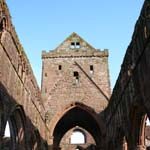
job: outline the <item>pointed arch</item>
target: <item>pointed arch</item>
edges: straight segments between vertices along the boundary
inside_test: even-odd
[[[52,134],[53,138],[53,143],[54,147],[59,147],[60,142],[65,133],[72,128],[76,126],[82,127],[83,128],[89,132],[93,137],[97,145],[98,144],[99,144],[101,140],[102,135],[104,130],[104,125],[103,127],[103,131],[101,130],[102,124],[100,124],[98,117],[97,119],[97,115],[94,111],[94,110],[87,106],[81,103],[75,102],[73,103],[72,103],[68,106],[66,108],[58,117],[54,117],[56,121],[53,126]]]
[[[130,126],[130,130],[129,134],[127,138],[127,144],[129,148],[134,147],[142,146],[145,147],[145,130],[146,120],[147,116],[145,111],[143,107],[136,105],[135,105],[131,107],[130,116],[131,125]],[[130,136],[131,135],[133,136]]]
[[[26,128],[25,129],[26,119],[23,108],[21,105],[16,104],[11,110],[7,120],[9,122],[11,139],[10,139],[11,141],[12,149],[18,149],[23,148],[21,149],[26,149],[26,136],[25,132]]]

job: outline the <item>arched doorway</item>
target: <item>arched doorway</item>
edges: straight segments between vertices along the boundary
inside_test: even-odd
[[[90,133],[95,141],[97,147],[99,147],[101,142],[102,133],[100,127],[99,121],[98,121],[96,113],[91,109],[90,109],[86,106],[82,104],[81,105],[78,103],[76,103],[73,105],[68,109],[63,114],[59,119],[56,124],[53,131],[53,149],[60,149],[60,142],[63,137],[67,131],[68,131],[73,128],[79,127],[82,128]]]

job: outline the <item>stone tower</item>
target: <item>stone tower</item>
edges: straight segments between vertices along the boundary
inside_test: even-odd
[[[101,111],[102,111],[106,108],[111,93],[110,86],[108,66],[108,51],[106,50],[102,51],[94,48],[74,32],[69,37],[54,50],[47,52],[43,51],[42,54],[42,97],[46,110],[46,121],[48,126],[50,130],[49,140],[49,144],[53,145],[53,147],[60,147],[65,150],[70,149],[76,149],[82,147],[94,146],[98,141],[96,134],[98,134],[99,123],[96,123],[97,118]],[[75,133],[83,135],[82,138],[82,143],[74,141],[73,137]]]

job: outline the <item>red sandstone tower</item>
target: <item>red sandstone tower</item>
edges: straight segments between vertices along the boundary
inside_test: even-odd
[[[42,69],[42,98],[47,112],[46,117],[46,121],[48,126],[50,130],[50,134],[47,135],[49,139],[49,144],[53,145],[53,148],[57,148],[60,147],[65,150],[70,149],[80,149],[80,147],[97,146],[97,143],[99,143],[98,135],[101,134],[100,127],[101,126],[97,118],[99,113],[104,110],[108,103],[111,91],[110,90],[110,86],[108,66],[108,51],[106,50],[102,51],[94,48],[79,36],[75,33],[72,33],[65,41],[58,46],[55,50],[47,52],[43,51],[42,54],[42,60],[43,64]],[[77,141],[73,138],[78,135],[80,135],[81,140]],[[97,137],[95,136],[97,133]]]

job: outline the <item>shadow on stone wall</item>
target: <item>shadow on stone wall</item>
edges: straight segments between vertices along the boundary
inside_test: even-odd
[[[9,149],[21,150],[29,150],[33,149],[38,150],[47,150],[48,148],[47,142],[41,137],[39,132],[37,128],[34,126],[30,118],[26,115],[24,111],[23,106],[19,105],[14,98],[10,95],[9,95],[8,91],[2,83],[0,81],[0,149],[5,150]],[[8,123],[9,121],[10,129],[10,137],[4,137],[4,135],[7,121]]]

